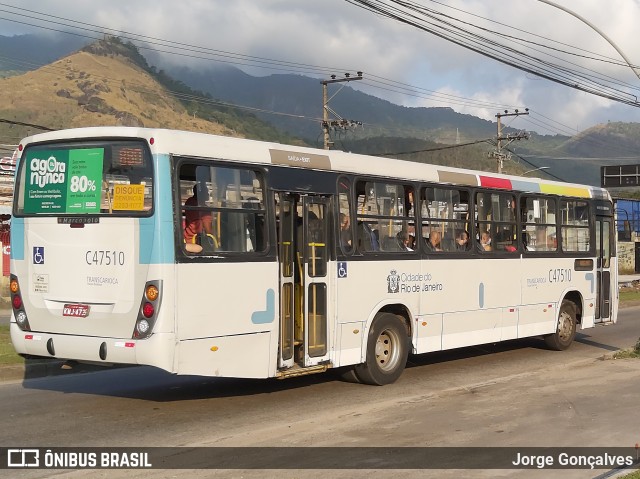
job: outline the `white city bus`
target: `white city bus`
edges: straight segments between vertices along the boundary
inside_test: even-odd
[[[580,329],[617,320],[617,275],[612,204],[607,191],[598,188],[241,139],[177,131],[116,127],[99,127],[52,132],[26,138],[20,145],[11,230],[11,337],[18,354],[111,364],[151,365],[176,374],[254,378],[289,377],[341,367],[362,382],[379,385],[394,382],[402,373],[409,353],[423,353],[540,335],[552,349],[567,349]]]

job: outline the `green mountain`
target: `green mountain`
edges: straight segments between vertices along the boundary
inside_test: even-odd
[[[245,105],[269,111],[284,112],[308,118],[304,119],[265,112],[255,114],[281,129],[315,144],[321,131],[319,121],[308,120],[322,118],[322,88],[319,80],[301,75],[281,74],[258,77],[251,76],[236,68],[227,66],[200,71],[182,68],[172,68],[167,71],[174,77],[191,86],[222,100],[241,105]],[[363,126],[356,131],[357,138],[381,136],[416,138],[451,144],[458,140],[464,141],[493,137],[496,133],[495,123],[469,115],[457,113],[452,108],[413,108],[401,106],[354,89],[344,84],[329,85],[328,92],[330,97],[340,88],[340,92],[331,99],[330,107],[344,118],[362,122]]]
[[[150,126],[154,125],[198,130],[204,128],[198,121],[206,121],[220,126],[207,131],[278,142],[321,146],[322,89],[319,80],[298,75],[274,75],[255,77],[229,66],[198,71],[181,68],[160,70],[150,64],[135,46],[115,38],[88,45],[83,53],[105,58],[118,57],[135,66],[146,78],[128,69],[115,82],[124,81],[129,85],[155,83],[163,90],[162,95],[142,95],[140,101],[115,96],[99,90],[105,85],[115,94],[120,87],[107,81],[84,81],[77,73],[43,76],[46,69],[40,69],[35,77],[21,77],[15,82],[4,83],[3,90],[13,93],[0,100],[0,117],[59,128],[93,124],[114,124],[131,121]],[[360,92],[343,83],[344,87],[331,101],[330,107],[346,118],[364,123],[354,129],[333,132],[335,148],[362,153],[393,156],[418,161],[491,171],[496,171],[496,162],[487,155],[494,148],[487,143],[451,148],[454,144],[493,138],[496,134],[496,123],[456,112],[449,108],[409,108]],[[513,155],[505,164],[505,172],[514,173],[545,167],[530,174],[595,185],[600,183],[600,165],[640,163],[640,123],[609,123],[595,126],[572,137],[531,134],[531,139],[512,143],[507,147]],[[17,37],[0,37],[0,54],[14,61],[0,63],[0,68],[27,71],[77,45],[72,42],[28,35]],[[105,70],[73,56],[82,75],[110,78],[123,67],[118,63]],[[23,133],[19,127],[8,130],[0,125],[0,131],[16,142]],[[245,105],[263,111],[252,113],[219,103]],[[333,95],[340,86],[330,85],[329,94]],[[59,61],[54,66],[68,69],[69,65]],[[165,116],[166,106],[175,111]],[[275,115],[274,112],[285,112],[290,115]]]

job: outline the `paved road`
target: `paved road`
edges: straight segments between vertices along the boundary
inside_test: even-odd
[[[625,447],[640,441],[640,418],[637,399],[640,395],[640,360],[601,360],[616,350],[632,346],[640,336],[640,308],[622,310],[618,325],[598,327],[579,334],[576,343],[565,353],[546,350],[541,340],[536,338],[415,357],[397,384],[379,388],[343,382],[328,374],[280,381],[238,380],[173,376],[151,368],[131,368],[20,381],[0,384],[3,426],[0,430],[0,445],[8,446],[222,446],[580,446]],[[287,471],[194,471],[190,477],[368,477],[358,471]],[[103,471],[103,477],[177,477],[180,471]],[[460,471],[393,471],[394,477],[461,477]],[[522,471],[467,471],[464,477],[522,477]],[[592,477],[604,471],[568,471],[562,477]],[[23,477],[33,478],[50,477],[49,471],[28,471]],[[63,477],[91,477],[87,470],[59,474]],[[524,477],[553,477],[544,471],[527,471]]]

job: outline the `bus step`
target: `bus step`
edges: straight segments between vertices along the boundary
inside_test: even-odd
[[[277,372],[276,377],[278,379],[284,379],[292,377],[295,377],[324,372],[332,366],[331,364],[322,364],[320,365],[305,367],[295,366],[291,368]]]
[[[608,326],[616,324],[613,321],[609,320],[605,321],[596,322],[595,325],[598,326]]]

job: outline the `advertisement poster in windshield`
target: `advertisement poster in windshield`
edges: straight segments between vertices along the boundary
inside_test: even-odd
[[[100,148],[87,148],[85,149],[57,150],[38,150],[31,152],[27,152],[26,165],[24,207],[25,213],[74,214],[81,213],[95,214],[99,212],[100,207],[104,149]]]

